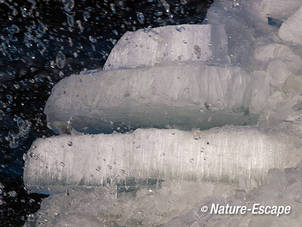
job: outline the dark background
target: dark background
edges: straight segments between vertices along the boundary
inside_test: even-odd
[[[29,194],[25,191],[22,179],[23,169],[23,154],[27,152],[32,142],[38,137],[47,137],[54,134],[48,129],[43,111],[44,106],[54,84],[63,78],[86,69],[93,69],[102,67],[113,46],[126,31],[134,31],[141,28],[152,27],[174,24],[197,24],[203,21],[212,0],[125,0],[121,1],[113,0],[29,0],[25,1],[7,0],[0,0],[0,226],[22,226],[27,218],[27,215],[36,212],[39,208],[41,199],[47,196],[36,194]]]

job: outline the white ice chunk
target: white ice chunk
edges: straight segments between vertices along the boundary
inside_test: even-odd
[[[248,0],[246,4],[247,4],[248,10],[255,16],[267,23],[268,21],[268,17],[274,18],[277,19],[282,20],[286,19],[294,13],[302,4],[301,0],[254,0],[250,1]]]
[[[284,87],[283,86],[283,91],[286,93],[296,94],[297,95],[301,94],[302,90],[302,78],[301,74],[300,76],[291,75],[286,81]]]
[[[270,90],[269,87],[270,83],[269,77],[265,71],[255,71],[253,74],[254,79],[253,80],[253,86],[251,97],[251,101],[249,109],[251,113],[260,113],[264,110],[267,105],[268,98],[270,94]]]
[[[269,171],[268,182],[266,185],[251,191],[246,192],[242,190],[238,190],[234,195],[227,198],[218,195],[201,202],[194,208],[185,214],[175,218],[165,225],[167,227],[192,227],[191,223],[195,223],[194,226],[221,227],[232,226],[258,227],[262,226],[269,227],[300,227],[302,222],[302,208],[301,204],[302,200],[302,166],[301,163],[296,167],[283,170],[274,169]],[[201,212],[200,207],[207,204],[211,210],[213,203],[215,207],[224,208],[229,207],[222,210],[227,211],[232,215],[215,215],[209,212]],[[256,214],[258,205],[265,207],[264,208],[268,211],[266,215]],[[252,210],[256,212],[246,212],[244,215],[240,214],[240,210],[239,206],[247,206],[247,210]],[[239,208],[239,212],[236,214],[236,208]]]
[[[241,9],[233,8],[229,8],[231,1],[228,1],[227,4],[224,4],[220,1],[217,2],[215,1],[208,11],[207,14],[207,22],[210,24],[219,25],[223,25],[227,34],[228,54],[233,65],[239,65],[242,67],[248,67],[249,63],[248,62],[252,52],[254,51],[254,47],[255,33],[253,27],[249,25],[244,14]]]
[[[116,182],[127,177],[142,179],[148,178],[179,181],[188,180],[198,181],[207,180],[233,183],[248,187],[260,185],[264,182],[268,170],[272,168],[282,168],[294,166],[300,160],[300,156],[295,147],[296,143],[294,139],[282,132],[272,130],[267,132],[251,127],[230,127],[230,126],[203,131],[197,130],[189,132],[172,129],[139,129],[127,134],[107,134],[72,136],[60,136],[36,140],[27,154],[24,171],[24,181],[27,188],[44,187],[59,185],[103,185],[109,178],[111,182]]]
[[[292,74],[288,68],[286,63],[281,60],[274,60],[270,62],[268,66],[267,71],[269,74],[271,78],[270,84],[275,87],[277,88],[281,88],[284,84],[288,77]]]
[[[111,52],[104,66],[104,70],[123,68],[134,68],[142,66],[152,66],[156,64],[162,64],[174,62],[194,61],[201,62],[210,61],[215,59],[216,62],[228,63],[227,50],[227,38],[223,26],[201,25],[178,25],[176,26],[169,26],[146,29],[141,29],[134,32],[128,32],[122,36]]]
[[[301,70],[302,66],[302,60],[300,56],[295,54],[288,46],[281,44],[276,43],[272,43],[267,45],[258,47],[255,49],[254,56],[255,59],[264,63],[271,62],[269,61],[279,59],[281,60],[286,64],[286,68],[290,68],[288,69],[293,73],[297,73]]]
[[[178,64],[146,68],[96,72],[91,74],[83,75],[73,75],[60,81],[54,88],[45,108],[45,112],[52,127],[63,131],[69,125],[78,131],[91,133],[106,132],[111,132],[119,127],[130,128],[141,128],[150,127],[163,128],[176,127],[182,129],[200,128],[204,129],[227,124],[237,124],[242,125],[256,123],[256,115],[248,115],[248,110],[251,89],[250,76],[238,67],[232,67],[228,66],[222,67],[197,64]]]
[[[295,76],[288,71],[286,65],[282,61],[278,60],[270,61],[267,71],[255,71],[252,75],[254,79],[253,80],[252,90],[251,97],[251,102],[249,107],[250,113],[259,113],[260,115],[258,122],[258,126],[265,127],[273,127],[287,120],[293,113],[293,109],[296,103],[300,100],[302,78]]]
[[[302,45],[302,8],[301,6],[297,12],[296,12],[285,21],[282,25],[279,31],[279,36],[282,40],[294,43],[295,44]]]

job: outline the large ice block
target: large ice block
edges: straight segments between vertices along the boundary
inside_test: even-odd
[[[185,61],[209,62],[213,61],[223,63],[229,63],[227,52],[227,39],[223,25],[190,25],[186,25],[168,26],[145,29],[141,29],[134,32],[128,32],[122,36],[111,52],[104,66],[104,70],[123,68],[133,68],[145,66],[152,66],[158,64],[164,64],[174,62],[187,62]]]
[[[114,182],[131,177],[142,179],[148,178],[180,181],[187,180],[200,181],[204,180],[217,181],[251,186],[255,186],[264,182],[268,170],[272,168],[282,168],[294,166],[300,159],[300,155],[296,148],[296,141],[290,136],[278,131],[262,131],[256,128],[241,126],[229,126],[202,131],[198,130],[190,131],[184,131],[173,129],[137,129],[133,133],[119,134],[105,134],[72,136],[64,135],[35,141],[27,155],[24,171],[24,183],[29,188],[35,188],[35,186],[46,187],[53,185],[102,185],[109,181]]]
[[[256,123],[257,116],[249,114],[248,110],[251,90],[250,85],[251,77],[240,68],[227,66],[223,67],[202,65],[202,64],[179,64],[149,67],[147,68],[96,72],[89,74],[73,75],[60,81],[53,89],[51,96],[48,100],[45,109],[48,121],[53,129],[63,132],[69,126],[78,131],[88,133],[111,132],[119,128],[129,129],[153,127],[158,128],[166,128],[175,127],[181,129],[199,128],[203,129],[230,124],[244,125]]]
[[[301,6],[297,12],[296,12],[285,21],[282,25],[279,31],[279,36],[282,40],[294,43],[295,44],[302,45],[302,8]]]

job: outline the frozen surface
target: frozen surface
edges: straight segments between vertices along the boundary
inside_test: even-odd
[[[261,131],[255,128],[247,127],[224,127],[203,131],[198,130],[187,132],[178,130],[150,129],[139,129],[131,133],[126,134],[67,136],[53,137],[36,141],[29,152],[26,161],[24,172],[24,181],[27,187],[58,185],[103,185],[108,180],[116,182],[127,177],[133,177],[141,179],[151,178],[169,180],[191,180],[198,181],[205,180],[221,181],[245,185],[249,187],[259,185],[264,182],[267,171],[271,168],[282,168],[294,166],[300,157],[296,150],[297,142],[286,134],[272,131]]]
[[[229,124],[243,125],[256,123],[257,114],[249,114],[248,109],[250,101],[251,83],[251,77],[238,67],[224,66],[210,66],[202,64],[177,63],[172,65],[148,67],[147,68],[107,71],[101,71],[90,74],[73,75],[60,81],[54,88],[45,108],[45,112],[52,127],[62,133],[70,126],[78,131],[91,133],[104,132],[111,132],[118,128],[143,128],[147,127],[166,128],[174,127],[184,129],[200,128],[202,129]]]
[[[302,8],[301,6],[297,12],[296,12],[285,21],[282,25],[279,31],[279,36],[282,40],[293,43],[294,44],[302,45]]]
[[[128,32],[120,39],[111,52],[104,66],[104,70],[109,70],[123,68],[133,68],[145,66],[153,66],[157,64],[165,64],[173,62],[184,62],[188,61],[205,62],[225,63],[229,63],[229,58],[227,54],[227,39],[223,25],[210,25],[187,25],[169,26],[146,29],[142,29],[134,32]]]

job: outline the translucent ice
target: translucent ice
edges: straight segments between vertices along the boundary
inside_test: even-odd
[[[123,68],[133,68],[145,66],[152,66],[158,64],[164,64],[174,62],[180,62],[191,61],[204,62],[229,63],[229,59],[227,55],[227,38],[223,26],[219,25],[179,25],[175,26],[168,26],[149,29],[143,29],[133,32],[128,32],[120,39],[111,52],[104,66],[104,70]]]
[[[286,64],[286,68],[287,68],[293,73],[299,73],[302,67],[302,59],[299,55],[295,54],[293,50],[289,47],[283,44],[276,43],[272,43],[267,45],[262,45],[256,48],[254,54],[254,58],[259,61],[265,64],[266,65],[272,60],[279,60],[283,62],[283,64]]]
[[[287,19],[282,25],[279,31],[279,36],[282,40],[286,41],[291,42],[294,44],[302,45],[302,7],[300,7],[300,9]]]
[[[275,18],[281,20],[287,19],[290,16],[302,5],[302,2],[299,0],[285,0],[287,1],[281,0],[256,0],[248,1],[250,0],[245,0],[246,3],[243,3],[249,8],[248,10],[255,16],[266,22],[268,21],[268,17]]]
[[[184,210],[191,209],[192,205],[203,201],[208,197],[216,194],[228,196],[232,194],[233,187],[224,184],[205,182],[202,184],[191,182],[180,184],[164,182],[157,188],[142,188],[137,192],[135,196],[126,194],[120,195],[116,198],[115,190],[111,187],[107,188],[103,187],[90,189],[88,188],[70,188],[68,195],[65,193],[54,194],[42,201],[41,208],[36,216],[35,226],[43,226],[48,227],[57,226],[64,227],[70,225],[77,227],[90,226],[88,227],[111,226],[125,226],[129,227],[146,226],[162,226],[172,218],[181,215]]]
[[[90,74],[73,75],[60,81],[54,88],[45,108],[45,112],[52,127],[62,133],[70,126],[78,131],[91,133],[104,132],[111,132],[119,127],[124,128],[152,127],[163,128],[175,127],[183,129],[202,128],[202,129],[229,124],[243,125],[256,123],[257,116],[248,113],[248,108],[250,101],[251,80],[250,76],[238,67],[224,66],[211,66],[200,64],[179,63],[174,65],[158,66],[135,69],[94,72]]]
[[[173,227],[177,226],[186,227],[193,226],[190,224],[195,223],[199,226],[244,226],[253,227],[264,226],[273,227],[277,226],[282,227],[291,226],[300,227],[302,220],[301,212],[302,208],[301,204],[302,200],[302,166],[301,163],[296,167],[283,170],[274,169],[269,171],[268,178],[268,183],[257,189],[247,192],[238,189],[235,194],[227,198],[214,196],[207,200],[202,202],[196,207],[185,214],[175,218],[164,226]],[[290,206],[290,214],[283,214],[277,217],[277,211],[275,214],[261,215],[249,212],[245,215],[214,215],[209,212],[203,213],[199,209],[204,205],[212,206],[212,204],[217,204],[224,205],[228,204],[231,206],[245,206],[252,209],[255,203],[264,206],[284,206],[282,207]]]
[[[206,25],[181,25],[142,30],[125,34],[112,51],[105,66],[105,70],[74,75],[64,79],[55,86],[45,108],[49,125],[61,134],[73,129],[87,133],[112,132],[116,130],[154,127],[187,129],[187,131],[172,129],[140,129],[123,134],[115,133],[111,134],[60,136],[36,140],[25,158],[24,181],[28,188],[54,191],[60,188],[67,189],[65,193],[56,194],[44,201],[38,222],[46,220],[48,226],[69,224],[98,226],[106,222],[114,226],[148,226],[164,224],[173,217],[167,226],[293,226],[301,226],[301,164],[291,169],[301,160],[302,114],[301,40],[301,0],[233,0],[217,0],[208,12]],[[214,216],[200,212],[200,205],[216,202],[244,205],[260,201],[264,203],[292,205],[293,215],[279,217],[250,215],[234,216]],[[118,182],[126,177],[163,179],[170,187],[163,188],[158,195],[152,189],[140,190],[136,196],[121,202],[108,196],[117,193]],[[249,125],[257,123],[257,127],[251,126],[231,126],[201,131],[192,128],[205,129],[226,124]],[[88,192],[86,187],[104,185],[109,182],[113,188],[93,187]],[[243,189],[263,185],[249,192]],[[232,191],[233,195],[229,196],[234,185],[241,189]],[[206,200],[205,195],[214,196]],[[110,193],[102,193],[108,189]],[[139,20],[144,20],[141,14]]]
[[[273,131],[263,131],[250,127],[225,127],[202,131],[196,130],[191,132],[172,129],[138,129],[132,133],[122,134],[107,134],[72,136],[61,136],[38,140],[34,143],[27,156],[24,172],[24,182],[29,189],[37,186],[66,185],[102,185],[107,182],[117,182],[128,177],[143,179],[149,178],[180,181],[187,180],[199,181],[208,180],[233,183],[248,187],[260,185],[265,181],[267,171],[272,168],[280,168],[291,167],[297,164],[300,156],[296,149],[297,141],[284,133]]]

